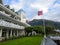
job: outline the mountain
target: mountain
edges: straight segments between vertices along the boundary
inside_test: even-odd
[[[45,26],[49,25],[50,26],[56,27],[54,28],[60,29],[60,22],[50,21],[52,20],[45,20],[44,18]],[[27,23],[30,24],[32,26],[44,25],[43,24],[43,19],[35,19]]]

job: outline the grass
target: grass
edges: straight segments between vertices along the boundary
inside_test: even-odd
[[[0,42],[0,45],[40,45],[41,39],[42,41],[42,36],[38,37],[40,36],[36,36],[34,37],[25,37],[17,39],[5,41],[4,42]]]

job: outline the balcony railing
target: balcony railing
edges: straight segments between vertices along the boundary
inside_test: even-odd
[[[50,38],[56,40],[60,40],[60,36],[50,36]]]
[[[11,16],[7,14],[3,11],[0,11],[0,13],[1,13],[7,16]]]
[[[24,26],[20,26],[13,23],[10,23],[3,20],[0,20],[0,26],[8,27],[13,28],[20,29],[24,29]]]
[[[13,19],[13,20],[17,21],[25,26],[30,26],[30,25],[26,23],[22,23],[19,19],[17,19],[10,17],[12,15],[8,14],[4,13],[6,12],[0,11],[0,13],[8,17],[9,18]]]

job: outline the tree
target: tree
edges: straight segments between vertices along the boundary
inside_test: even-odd
[[[35,33],[43,33],[43,26],[34,26],[33,30],[37,32]]]
[[[27,32],[27,36],[29,32],[30,34],[30,31],[32,35],[32,31],[34,31],[39,34],[42,33],[43,33],[43,26],[32,26],[30,27],[26,27],[25,30]]]
[[[30,32],[32,33],[32,27],[26,27],[25,30],[27,33],[27,37]]]
[[[53,32],[55,28],[52,26],[46,26],[45,31],[46,29],[46,34],[50,34],[53,33]]]
[[[25,30],[27,33],[27,37],[30,32],[32,35],[32,31],[34,31],[38,34],[44,34],[44,27],[42,26],[33,26],[29,27],[26,27]],[[53,33],[53,32],[55,28],[52,26],[45,26],[45,30],[47,35]]]

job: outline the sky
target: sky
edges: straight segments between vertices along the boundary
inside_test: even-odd
[[[10,4],[10,8],[14,8],[16,12],[17,11],[20,9],[23,9],[26,13],[26,18],[27,20],[40,19],[44,18],[45,19],[57,21],[60,21],[60,0],[3,0],[4,5],[8,4],[9,6]],[[39,16],[37,14],[38,10],[39,11],[42,10],[43,11],[43,15]]]

